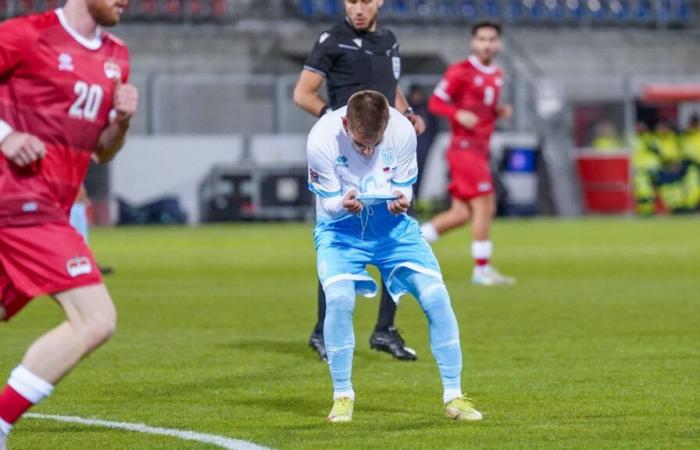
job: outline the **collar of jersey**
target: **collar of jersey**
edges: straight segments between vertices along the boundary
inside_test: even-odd
[[[96,37],[92,39],[87,39],[78,33],[75,29],[71,27],[66,18],[62,8],[57,8],[55,12],[61,25],[68,34],[80,44],[90,50],[98,50],[102,44],[102,33],[100,28],[98,26],[96,33]]]
[[[492,74],[496,71],[496,67],[492,65],[491,66],[487,66],[481,63],[476,56],[472,55],[468,58],[470,62],[476,69],[486,74]]]

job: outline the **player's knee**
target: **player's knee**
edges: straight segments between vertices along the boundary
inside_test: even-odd
[[[340,281],[330,285],[324,289],[326,296],[326,309],[334,311],[351,312],[354,310],[355,302],[355,295],[354,282],[350,281]]]
[[[87,316],[82,324],[81,328],[83,340],[88,350],[91,350],[99,346],[111,338],[116,331],[117,317],[115,308],[110,303],[109,307],[102,308],[98,311]]]
[[[457,207],[453,207],[451,210],[451,214],[453,219],[456,224],[460,226],[465,224],[469,221],[470,217],[470,213],[469,209],[461,206]]]

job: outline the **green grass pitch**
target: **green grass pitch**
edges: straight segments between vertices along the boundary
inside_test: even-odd
[[[35,412],[97,418],[217,434],[280,449],[458,449],[474,448],[669,449],[700,448],[700,223],[697,217],[644,220],[610,219],[498,221],[494,234],[497,268],[518,278],[517,286],[502,288],[473,287],[470,283],[469,232],[465,229],[446,236],[435,247],[460,325],[464,360],[463,386],[485,417],[482,423],[457,423],[444,419],[438,373],[429,351],[426,321],[413,298],[403,298],[396,322],[419,355],[418,362],[398,362],[369,349],[368,340],[377,312],[377,300],[358,299],[355,320],[357,346],[354,365],[355,417],[351,424],[326,424],[325,417],[331,406],[331,384],[327,366],[317,361],[306,343],[316,313],[314,252],[309,224],[228,225],[198,228],[95,229],[91,240],[99,260],[118,269],[107,282],[120,314],[116,337],[79,366]],[[189,449],[214,447],[170,438],[26,418],[18,423],[9,442],[11,449]],[[39,299],[0,329],[1,378],[5,379],[35,336],[62,320],[59,308],[47,299]]]

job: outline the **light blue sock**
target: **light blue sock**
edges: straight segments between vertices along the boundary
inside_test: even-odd
[[[70,213],[70,223],[78,232],[83,238],[86,244],[88,243],[88,231],[89,227],[87,215],[87,208],[85,204],[77,202],[73,204]]]
[[[462,358],[457,320],[451,307],[450,299],[444,283],[437,278],[424,274],[414,272],[407,276],[408,285],[411,292],[418,300],[429,321],[430,344],[433,355],[437,362],[444,390],[444,402],[461,395],[461,380]]]
[[[353,354],[355,343],[353,324],[353,315],[355,303],[355,286],[353,281],[346,280],[336,282],[325,288],[326,300],[326,312],[324,324],[324,338],[334,390],[334,399],[341,397],[348,397],[355,399],[351,379]]]

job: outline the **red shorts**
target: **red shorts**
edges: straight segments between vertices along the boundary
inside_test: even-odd
[[[451,180],[448,189],[451,197],[466,201],[476,197],[490,194],[494,192],[494,185],[491,173],[488,157],[479,152],[468,150],[448,150],[447,157]]]
[[[53,294],[84,286],[102,283],[102,278],[93,256],[80,234],[71,227],[69,223],[47,223],[18,227],[0,227],[0,303],[5,310],[5,321],[22,309],[31,299],[46,294]]]

